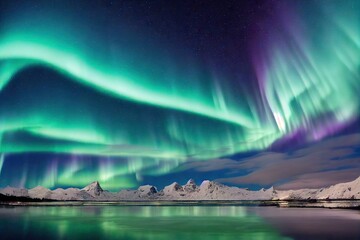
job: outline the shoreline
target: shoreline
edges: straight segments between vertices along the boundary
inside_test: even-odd
[[[33,206],[85,206],[158,206],[232,206],[255,207],[268,207],[291,208],[317,208],[340,209],[347,209],[360,210],[360,200],[355,199],[347,200],[337,200],[339,199],[331,200],[184,200],[186,201],[178,200],[163,200],[129,201],[125,200],[113,201],[66,201],[50,200],[30,199],[34,201],[0,201],[0,207]]]

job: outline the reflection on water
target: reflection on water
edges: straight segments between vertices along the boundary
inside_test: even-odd
[[[290,239],[297,238],[305,239],[309,236],[299,234],[295,231],[307,231],[310,225],[306,225],[301,219],[302,209],[282,209],[270,207],[213,206],[53,206],[49,207],[41,206],[29,206],[25,207],[0,207],[0,225],[1,239],[114,239],[154,239],[159,240],[164,239],[168,240],[185,239],[219,239],[223,240],[232,239]],[[359,224],[360,216],[357,211],[345,212],[350,219],[347,223]],[[317,239],[327,239],[325,235],[321,235],[322,228],[317,230]],[[317,216],[335,210],[319,209],[320,213],[316,212]],[[359,239],[360,233],[352,232],[354,239]],[[344,211],[337,215],[339,224],[343,221],[341,215]],[[305,224],[303,229],[296,229],[296,225]],[[327,222],[319,216],[315,221]],[[337,228],[335,223],[331,228]]]
[[[276,228],[280,230],[282,234],[289,236],[295,239],[308,240],[306,239],[328,240],[333,239],[360,240],[360,210],[354,210],[331,209],[313,208],[269,208],[265,207],[263,208],[251,208],[250,211],[254,214],[261,216],[266,221]]]

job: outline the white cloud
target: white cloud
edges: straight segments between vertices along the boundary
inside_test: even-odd
[[[201,172],[222,171],[233,174],[243,174],[248,172],[248,175],[222,178],[216,180],[224,183],[237,184],[257,184],[266,186],[270,185],[274,185],[284,189],[289,188],[320,187],[340,182],[350,181],[360,175],[360,153],[355,157],[355,148],[360,146],[360,134],[352,134],[325,140],[307,147],[299,149],[290,153],[265,152],[239,161],[228,159],[217,159],[209,161],[199,162],[192,162],[184,164],[181,169],[183,170],[190,169]]]

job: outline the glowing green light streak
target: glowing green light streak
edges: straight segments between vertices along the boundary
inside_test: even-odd
[[[5,158],[5,154],[1,154],[0,157],[0,177],[1,175],[2,169]]]
[[[66,52],[55,49],[51,49],[44,46],[32,43],[14,42],[4,43],[0,45],[0,60],[22,59],[36,61],[42,64],[51,66],[74,77],[76,79],[89,86],[100,89],[112,95],[134,101],[187,112],[193,113],[220,120],[238,124],[250,128],[254,127],[254,121],[244,115],[240,115],[232,113],[220,111],[201,104],[198,102],[192,102],[188,99],[184,99],[178,96],[172,96],[159,93],[155,93],[149,90],[133,84],[127,79],[125,79],[119,75],[114,75],[110,73],[100,72],[83,62],[74,55]],[[2,81],[7,82],[8,80]]]
[[[307,129],[310,133],[322,132],[321,136],[326,136],[335,126],[347,124],[359,115],[359,97],[358,93],[360,89],[360,33],[359,29],[360,23],[360,18],[356,9],[360,9],[357,2],[356,7],[351,9],[331,11],[331,15],[322,15],[317,20],[318,32],[312,32],[311,26],[302,32],[295,27],[283,29],[290,37],[273,43],[272,47],[267,50],[269,52],[265,76],[266,76],[264,87],[265,96],[280,130],[288,132],[292,132],[299,128]],[[319,117],[323,119],[323,128],[317,124]],[[328,126],[325,121],[330,121],[333,127]],[[304,20],[307,26],[311,25],[309,21]],[[344,17],[343,12],[348,13]],[[307,39],[312,36],[311,41]]]
[[[106,140],[104,136],[103,136],[99,133],[94,131],[90,132],[91,131],[83,131],[75,129],[66,129],[64,132],[64,129],[59,129],[43,127],[38,127],[40,128],[31,128],[26,130],[36,135],[43,136],[49,138],[65,140],[71,141],[75,141],[87,143],[102,144],[110,144]]]

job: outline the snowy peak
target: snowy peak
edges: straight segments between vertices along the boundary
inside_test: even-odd
[[[194,180],[193,179],[189,179],[187,183],[185,184],[191,186],[195,185],[196,187],[196,184]]]
[[[186,194],[183,187],[179,184],[179,183],[175,182],[167,186],[162,190],[162,194],[163,194],[165,199],[173,200],[181,198],[183,198]]]
[[[200,190],[203,191],[210,190],[208,189],[213,190],[219,190],[217,189],[228,187],[222,184],[217,182],[206,180],[205,180],[201,183],[200,188]]]
[[[360,175],[358,178],[353,181],[353,183],[358,184],[360,184]]]
[[[183,189],[188,192],[192,192],[196,191],[198,187],[197,186],[194,180],[193,179],[189,179],[187,183],[183,186]]]
[[[329,187],[318,189],[304,189],[294,190],[276,191],[277,198],[281,200],[297,200],[320,199],[324,200],[329,199],[360,199],[360,177],[350,182],[336,184]]]
[[[210,183],[210,181],[209,180],[205,180],[201,183],[200,188],[203,188],[209,185]]]
[[[276,191],[272,185],[269,189],[264,190],[264,191],[272,193],[276,193]]]
[[[8,196],[25,197],[29,197],[28,190],[23,188],[19,188],[9,187],[8,185],[8,187],[1,189],[0,190],[0,194],[6,195]]]
[[[183,188],[179,183],[175,182],[169,185],[164,188],[164,192],[174,192],[183,191]]]
[[[227,186],[217,182],[206,180],[202,182],[200,186],[197,186],[194,180],[190,179],[185,185],[181,186],[179,183],[175,182],[166,187],[162,190],[158,191],[155,186],[149,185],[140,186],[137,190],[123,190],[118,193],[114,193],[103,190],[97,181],[93,182],[82,189],[74,188],[69,188],[65,189],[59,188],[54,190],[50,190],[40,186],[34,188],[29,190],[20,188],[7,187],[0,190],[0,194],[19,197],[27,197],[41,199],[48,199],[64,201],[68,201],[72,200],[79,201],[116,201],[123,200],[127,201],[160,200],[254,200],[295,200],[324,199],[360,199],[360,177],[351,182],[341,183],[326,188],[316,189],[282,190],[276,190],[272,187],[268,189],[261,189],[258,191],[253,191],[241,188]]]
[[[38,187],[33,188],[28,191],[30,197],[32,198],[43,199],[50,198],[51,192],[50,190],[41,186],[36,186]]]
[[[94,197],[96,196],[100,196],[101,193],[105,191],[101,188],[101,187],[98,181],[95,181],[93,182],[87,186],[82,189],[82,190],[87,192],[89,194]]]
[[[140,195],[145,196],[143,195],[147,196],[145,195],[149,196],[157,193],[158,192],[156,188],[157,187],[155,187],[151,185],[143,185],[145,186],[140,186],[138,189],[138,190],[140,193]]]

